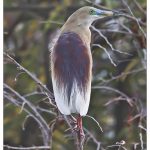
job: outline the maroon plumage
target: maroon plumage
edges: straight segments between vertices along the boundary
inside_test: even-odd
[[[68,33],[63,33],[59,38],[54,48],[54,52],[53,54],[54,58],[53,62],[54,66],[54,77],[57,81],[57,86],[61,88],[64,87],[66,91],[68,98],[68,103],[70,102],[71,90],[72,92],[73,83],[75,82],[77,83],[77,87],[79,88],[81,92],[85,93],[87,89],[87,85],[89,81],[90,73],[91,69],[90,68],[90,60],[87,48],[84,44],[80,37],[75,33],[71,32],[66,32]]]

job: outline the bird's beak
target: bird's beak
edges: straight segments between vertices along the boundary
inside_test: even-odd
[[[109,10],[98,10],[97,13],[98,16],[105,16],[105,17],[109,16],[113,16],[114,14],[114,12]]]

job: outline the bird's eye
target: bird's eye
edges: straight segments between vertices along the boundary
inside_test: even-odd
[[[94,15],[95,11],[91,9],[90,12],[89,10],[90,15]]]

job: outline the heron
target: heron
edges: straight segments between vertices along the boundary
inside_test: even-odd
[[[73,113],[79,114],[76,120],[77,127],[80,131],[81,135],[83,135],[82,120],[82,116],[86,115],[88,111],[90,100],[91,91],[92,69],[92,56],[90,47],[91,39],[91,34],[90,27],[93,21],[109,16],[113,16],[114,12],[110,10],[103,10],[88,6],[86,6],[79,9],[72,14],[67,20],[60,30],[59,35],[51,51],[51,72],[53,88],[55,100],[57,106],[59,111],[64,115],[70,115]]]

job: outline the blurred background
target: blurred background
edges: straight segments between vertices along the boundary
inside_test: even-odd
[[[84,127],[101,143],[102,149],[117,149],[116,142],[123,148],[134,150],[146,149],[146,33],[146,0],[117,0],[113,1],[107,0],[58,0],[4,0],[4,52],[8,54],[35,76],[52,92],[52,87],[50,69],[50,60],[48,46],[66,20],[73,12],[79,8],[87,5],[94,6],[98,8],[103,6],[109,9],[118,10],[124,12],[124,15],[104,19],[94,22],[91,28],[92,36],[91,50],[93,57],[93,75],[91,99],[88,115],[94,117],[100,124],[103,130],[103,134],[94,121],[87,117],[84,117],[83,122]],[[4,92],[4,145],[28,147],[35,145],[44,145],[39,127],[37,123],[33,118],[29,117],[27,112],[21,111],[21,107],[14,104],[6,97]],[[21,95],[23,96],[35,106],[48,110],[54,111],[44,94],[39,94],[41,90],[38,85],[28,75],[17,68],[9,59],[4,57],[4,82]],[[73,149],[73,140],[68,137],[68,132],[65,132],[67,125],[62,121],[58,121],[55,125],[52,134],[52,149],[57,150],[64,150]],[[96,150],[96,143],[89,137],[84,146],[85,150]],[[51,125],[56,116],[43,111],[41,115],[46,120],[47,124]]]

